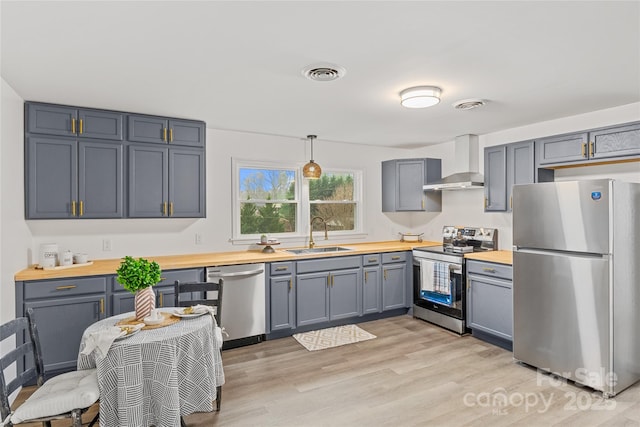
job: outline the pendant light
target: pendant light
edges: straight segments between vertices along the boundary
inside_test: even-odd
[[[322,171],[321,166],[314,162],[313,157],[313,140],[318,137],[315,135],[308,135],[307,138],[311,144],[311,158],[309,162],[303,166],[303,177],[309,179],[319,179],[321,175]]]

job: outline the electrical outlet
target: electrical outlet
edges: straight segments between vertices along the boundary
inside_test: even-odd
[[[202,235],[200,233],[196,233],[195,236],[195,244],[197,245],[201,245],[203,241]]]
[[[103,239],[102,245],[103,251],[111,251],[112,249],[112,244],[111,239]]]

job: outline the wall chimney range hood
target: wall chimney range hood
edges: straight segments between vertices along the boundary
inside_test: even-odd
[[[423,186],[423,190],[431,191],[448,190],[458,190],[478,188],[482,188],[484,184],[484,176],[478,172],[478,152],[479,152],[477,135],[468,134],[455,137],[455,161],[457,172],[447,176],[438,181]]]

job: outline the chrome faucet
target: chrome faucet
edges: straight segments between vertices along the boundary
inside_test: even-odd
[[[321,216],[316,216],[311,219],[310,226],[310,231],[309,248],[313,248],[315,245],[315,243],[313,239],[313,225],[315,220],[320,220],[324,224],[325,240],[328,240],[328,237],[327,224],[324,218],[320,217]]]

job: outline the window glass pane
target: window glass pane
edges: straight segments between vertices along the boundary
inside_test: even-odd
[[[253,203],[245,202],[241,204],[241,234],[261,234],[288,233],[296,231],[296,203]]]
[[[354,178],[352,173],[324,173],[319,180],[309,180],[309,199],[312,201],[321,200],[326,201],[345,200],[354,201]]]
[[[342,203],[311,203],[310,207],[311,217],[319,216],[325,219],[329,231],[340,231],[355,230],[355,223],[356,203]],[[313,227],[313,231],[324,231],[324,226],[321,221],[314,221]]]
[[[295,170],[279,169],[240,168],[239,177],[239,182],[240,186],[239,191],[240,200],[295,200]]]

